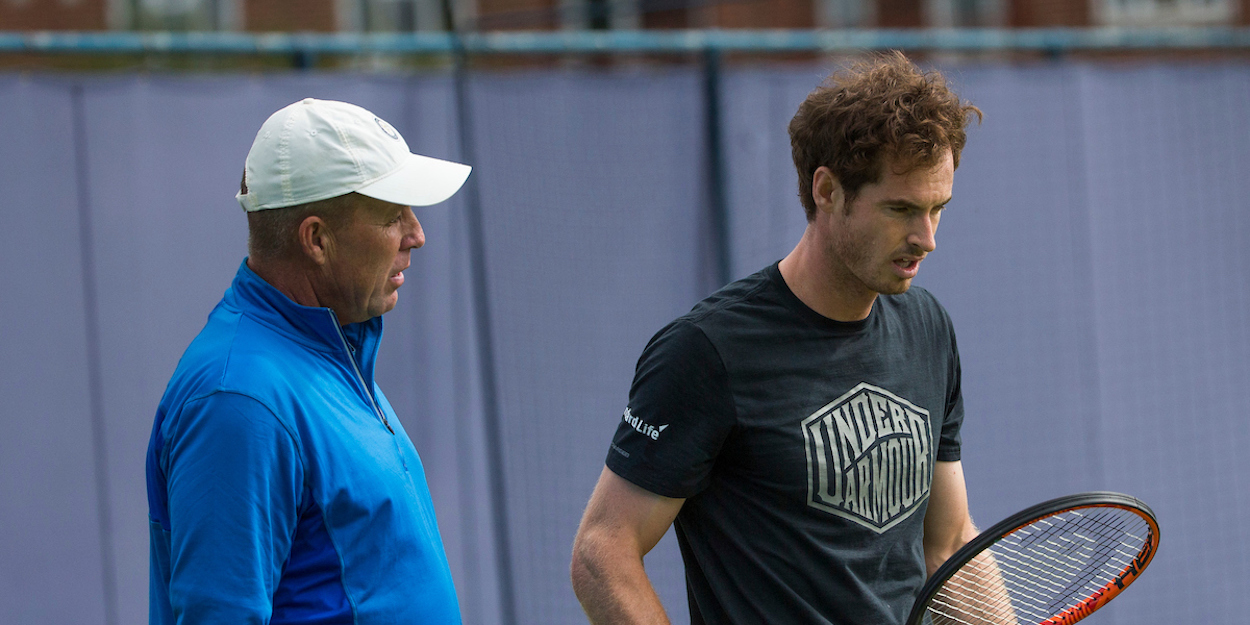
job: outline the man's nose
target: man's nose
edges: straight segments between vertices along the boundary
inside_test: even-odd
[[[421,225],[410,207],[405,209],[406,213],[404,220],[405,222],[405,232],[403,240],[401,244],[401,249],[414,249],[422,247],[425,243],[425,236]]]
[[[907,240],[908,244],[920,249],[927,253],[933,252],[936,247],[936,243],[935,236],[938,222],[937,217],[925,214],[919,216],[914,220],[914,224]]]

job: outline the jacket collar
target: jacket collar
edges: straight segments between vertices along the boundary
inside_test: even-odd
[[[304,306],[296,303],[251,270],[245,258],[223,300],[230,306],[285,335],[311,347],[325,351],[344,351],[343,340],[347,340],[355,354],[367,379],[372,380],[373,366],[381,336],[383,324],[381,316],[340,327],[336,316],[330,308]]]

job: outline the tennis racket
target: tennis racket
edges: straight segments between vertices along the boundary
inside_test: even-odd
[[[948,559],[923,586],[906,623],[911,625],[1071,625],[1099,609],[1140,576],[1157,551],[1160,530],[1153,512],[1137,499],[1113,492],[1090,492],[1047,501],[1020,512],[987,529]]]

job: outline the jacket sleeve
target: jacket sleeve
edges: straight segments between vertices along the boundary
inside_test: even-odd
[[[265,405],[247,396],[220,391],[187,403],[167,434],[166,468],[170,537],[170,573],[169,596],[175,621],[182,625],[218,624],[245,625],[268,623],[272,612],[272,599],[288,556],[298,519],[299,502],[303,483],[303,465],[293,435]]]

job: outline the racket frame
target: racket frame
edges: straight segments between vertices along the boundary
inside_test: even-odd
[[[1159,528],[1154,512],[1143,502],[1131,496],[1109,491],[1095,491],[1061,497],[1037,504],[1019,512],[988,528],[953,554],[924,584],[906,621],[907,625],[921,625],[931,599],[937,594],[947,580],[971,560],[1000,539],[1039,520],[1073,510],[1092,506],[1120,508],[1136,513],[1146,521],[1149,527],[1149,534],[1140,552],[1109,582],[1075,605],[1037,624],[1042,625],[1072,625],[1100,608],[1121,592],[1141,574],[1153,558],[1158,548]]]

